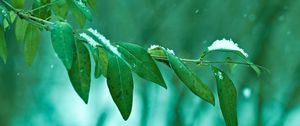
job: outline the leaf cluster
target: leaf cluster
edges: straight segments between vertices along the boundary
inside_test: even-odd
[[[180,58],[172,51],[159,46],[147,50],[136,44],[124,42],[116,42],[112,43],[94,29],[75,29],[65,20],[69,14],[73,15],[81,26],[83,27],[87,21],[92,21],[92,10],[95,10],[96,0],[33,0],[31,10],[26,10],[24,4],[26,0],[11,0],[11,4],[4,0],[1,0],[0,9],[0,56],[5,64],[7,60],[7,50],[5,36],[5,32],[11,28],[15,28],[15,35],[18,42],[23,43],[25,61],[29,66],[33,63],[40,44],[40,33],[44,30],[51,32],[52,47],[55,52],[68,72],[69,77],[74,89],[84,102],[88,103],[92,77],[97,78],[103,76],[107,78],[107,85],[111,95],[124,120],[129,118],[132,108],[134,85],[132,73],[136,73],[139,77],[152,82],[166,89],[167,85],[156,62],[161,62],[169,66],[186,87],[194,94],[205,101],[210,104],[215,105],[215,98],[213,92],[208,85],[203,82],[194,71],[189,68],[186,63],[191,62],[198,66],[205,64],[211,68],[216,80],[218,96],[220,105],[225,121],[228,126],[233,126],[238,125],[236,107],[237,109],[237,91],[232,81],[225,72],[215,66],[210,62],[203,60],[211,51],[206,50],[195,60],[184,59]],[[230,51],[228,53],[233,53],[239,56],[247,62],[245,64],[250,66],[260,75],[260,69],[246,58],[238,52]],[[92,74],[92,69],[96,71]],[[216,50],[220,52],[225,50]],[[94,60],[94,66],[91,65]],[[222,63],[231,63],[225,61]]]

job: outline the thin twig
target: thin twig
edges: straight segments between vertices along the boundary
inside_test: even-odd
[[[29,21],[30,19],[33,23],[34,21],[34,24],[38,25],[46,29],[50,29],[48,27],[48,25],[53,24],[52,22],[46,20],[33,16],[30,14],[15,8],[15,6],[14,8],[11,4],[4,0],[1,0],[1,1],[7,9],[12,10],[16,15],[22,19],[27,19]]]
[[[50,3],[48,3],[33,9],[28,12],[33,13],[35,11],[37,11],[45,8],[49,6],[51,6],[58,3],[59,1],[58,0]]]

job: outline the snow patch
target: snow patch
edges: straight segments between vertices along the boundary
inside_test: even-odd
[[[219,70],[217,74],[219,79],[222,80],[223,80],[223,76],[221,72]]]
[[[81,37],[87,40],[87,41],[91,46],[95,47],[100,46],[100,44],[96,42],[93,38],[89,36],[85,33],[80,33],[80,37]]]
[[[167,51],[169,53],[173,55],[175,55],[174,51],[168,48],[165,48],[161,46],[157,45],[151,45],[148,49],[148,51],[151,50],[158,48],[160,48]]]
[[[109,48],[109,50],[118,56],[121,57],[121,54],[115,46],[111,45],[110,41],[107,39],[106,38],[106,37],[101,34],[96,30],[91,28],[89,28],[88,31],[92,33],[94,35],[103,43],[105,47]]]
[[[150,50],[158,48],[163,48],[163,49],[165,48],[158,45],[152,45],[147,49]]]
[[[249,98],[250,97],[252,93],[251,89],[247,88],[246,87],[243,91],[243,94],[245,98]]]
[[[245,52],[244,51],[242,48],[239,48],[237,43],[235,43],[230,39],[231,40],[226,40],[224,37],[222,40],[218,40],[214,41],[212,45],[208,47],[209,52],[210,51],[215,50],[225,49],[226,50],[232,50],[241,52],[245,57],[248,57],[248,54]]]
[[[78,4],[79,5],[83,7],[87,6],[81,1],[83,0],[77,0]]]
[[[174,51],[170,49],[167,48],[167,52],[173,55],[175,55]]]

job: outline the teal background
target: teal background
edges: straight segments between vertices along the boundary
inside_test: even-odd
[[[88,22],[86,28],[92,27],[96,29],[113,42],[125,41],[135,43],[147,48],[154,43],[174,50],[178,56],[186,58],[198,58],[201,52],[215,40],[224,38],[231,39],[247,52],[250,60],[259,65],[266,67],[271,72],[263,71],[261,76],[257,77],[250,67],[239,65],[229,74],[238,90],[238,118],[240,126],[300,126],[299,118],[300,114],[299,104],[300,98],[299,86],[300,66],[299,56],[300,52],[300,33],[299,0],[170,0],[97,0],[97,8],[93,13],[94,18],[92,22]],[[217,102],[217,106],[212,106],[192,94],[176,77],[173,72],[165,65],[158,63],[168,86],[168,90],[141,79],[135,75],[135,82],[133,110],[127,122],[123,120],[110,95],[106,83],[105,78],[93,79],[91,88],[89,104],[87,105],[79,98],[72,87],[63,64],[59,60],[52,49],[49,32],[43,32],[39,52],[31,67],[24,63],[22,44],[16,43],[13,29],[6,33],[6,39],[8,43],[9,53],[7,65],[0,61],[0,126],[10,125],[15,126],[23,125],[28,126],[34,125],[41,126],[65,125],[78,126],[106,125],[151,126],[177,125],[196,126],[200,125],[209,126],[221,126],[225,124]],[[198,73],[199,77],[214,90],[214,95],[217,96],[215,81],[209,68],[189,66]],[[222,53],[216,53],[209,56],[211,60],[221,60],[229,55]],[[70,14],[68,19],[73,25],[77,25]],[[250,91],[250,96],[247,96],[247,91]]]

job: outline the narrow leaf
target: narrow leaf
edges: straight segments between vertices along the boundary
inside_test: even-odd
[[[96,11],[96,7],[97,3],[96,1],[98,0],[87,0],[88,5],[90,6],[93,11]]]
[[[107,75],[108,59],[107,53],[106,53],[105,49],[101,48],[103,47],[98,47],[96,48],[92,47],[92,50],[95,63],[95,72],[94,74],[95,78],[99,78],[102,74],[106,77]]]
[[[10,19],[10,23],[13,24],[17,16],[15,13],[16,12],[10,11],[9,10]]]
[[[72,27],[69,24],[65,22],[55,22],[51,30],[51,38],[53,47],[56,53],[63,63],[68,70],[71,68],[73,60],[75,41],[74,39]]]
[[[51,16],[51,12],[49,8],[50,7],[46,7],[44,8],[38,9],[33,12],[34,16],[38,17],[42,19],[46,19]],[[47,4],[48,4],[52,1],[50,0],[34,0],[33,3],[33,9],[35,9]]]
[[[77,41],[75,45],[76,48],[75,51],[73,64],[71,68],[68,72],[69,73],[69,77],[73,86],[73,87],[77,93],[86,104],[88,103],[89,93],[90,89],[91,77],[91,64],[89,52],[85,45],[83,45],[83,42]]]
[[[153,59],[146,50],[136,44],[126,43],[122,42],[124,43],[118,43],[118,49],[125,58],[126,60],[131,66],[134,72],[135,72],[141,77],[147,80],[149,80],[160,85],[161,86],[165,88],[167,88],[167,87],[159,70],[156,64]]]
[[[227,126],[236,126],[238,125],[237,114],[237,92],[235,87],[231,79],[227,76],[225,72],[222,71],[215,67],[213,67],[213,72],[216,79],[217,84],[219,101],[222,113]]]
[[[26,0],[11,0],[13,6],[19,9],[23,8],[25,1]]]
[[[76,6],[83,15],[90,21],[92,20],[92,14],[88,7],[87,8],[86,3],[81,0],[73,0]]]
[[[5,34],[2,28],[0,28],[0,56],[2,59],[4,63],[6,63],[7,57],[7,49],[5,37]]]
[[[171,67],[180,79],[193,93],[209,103],[210,103],[213,105],[215,104],[214,97],[212,92],[207,85],[206,85],[197,77],[195,73],[188,68],[179,58],[172,54],[167,51],[165,51],[166,54],[169,61],[169,63]]]
[[[10,14],[9,13],[5,7],[1,5],[0,6],[0,16],[1,22],[0,26],[4,25],[3,26],[3,31],[7,31],[5,30],[8,29],[11,22]]]
[[[32,25],[28,25],[26,32],[25,40],[24,42],[24,46],[25,62],[29,65],[31,65],[37,53],[40,43],[40,39],[39,35],[40,33],[38,28]]]
[[[153,57],[156,57],[156,60],[165,64],[170,67],[169,63],[166,59],[165,61],[166,57],[165,50],[163,47],[155,45],[153,45],[149,48],[148,48],[147,52]]]
[[[57,17],[65,19],[66,18],[69,11],[69,4],[67,4],[66,0],[52,0],[52,2],[56,2],[58,3],[52,6],[51,6],[53,13],[54,11],[55,16],[59,16]]]
[[[108,72],[107,75],[107,82],[110,93],[122,116],[124,120],[128,119],[132,109],[133,93],[133,80],[130,68],[124,60],[117,56],[114,55],[109,58]]]
[[[258,65],[253,64],[242,52],[235,50],[217,49],[219,50],[207,50],[209,49],[205,50],[201,55],[200,58],[202,59],[207,55],[212,52],[227,52],[232,53],[238,56],[247,62],[247,65],[248,63],[250,67],[256,72],[257,76],[260,76],[261,72],[261,70],[256,66]]]
[[[28,24],[27,22],[19,18],[18,17],[16,21],[15,30],[16,40],[20,42],[24,41],[25,36],[26,32],[26,31]]]
[[[86,18],[85,17],[80,11],[74,4],[75,3],[70,3],[71,9],[71,11],[77,22],[79,23],[80,27],[84,27],[84,26],[86,23]]]

